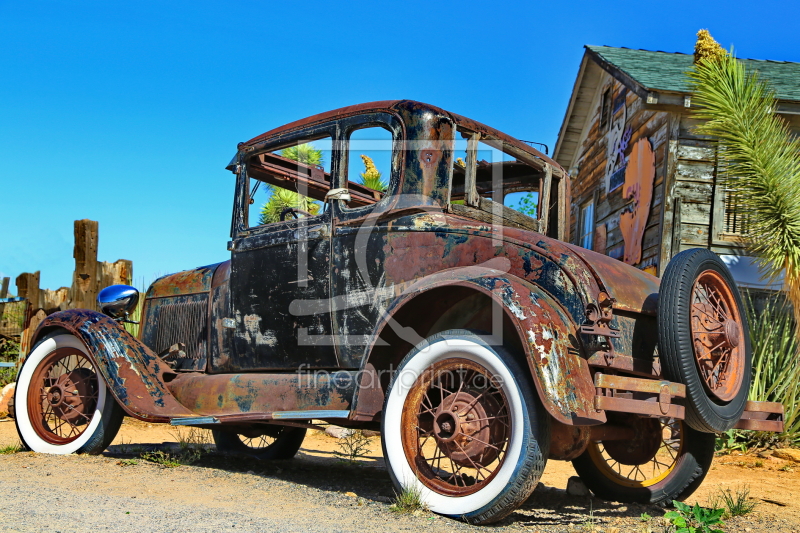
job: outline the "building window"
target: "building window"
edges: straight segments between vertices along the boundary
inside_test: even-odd
[[[587,249],[591,250],[593,245],[594,225],[594,201],[590,199],[590,201],[582,205],[580,210],[578,238],[578,245]]]
[[[743,208],[741,198],[735,189],[726,189],[725,193],[724,208],[724,233],[739,235],[745,233],[745,229],[748,221],[748,215]]]
[[[601,100],[600,117],[600,129],[605,130],[608,126],[611,118],[612,100],[612,87],[609,87],[603,92]]]

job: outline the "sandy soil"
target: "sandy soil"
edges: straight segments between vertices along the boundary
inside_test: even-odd
[[[197,531],[214,530],[353,531],[368,528],[383,531],[419,530],[441,531],[486,530],[426,513],[415,516],[393,513],[388,509],[394,492],[383,464],[379,437],[372,437],[369,452],[353,467],[337,458],[338,441],[322,432],[310,431],[295,460],[259,463],[249,459],[209,453],[192,466],[166,468],[137,458],[145,450],[176,451],[178,440],[187,438],[189,429],[147,424],[127,419],[109,451],[101,456],[50,456],[28,453],[0,456],[0,484],[8,488],[0,504],[0,529],[7,531],[97,531]],[[568,531],[642,532],[663,530],[662,510],[655,507],[604,502],[595,498],[568,496],[564,490],[569,477],[575,475],[570,462],[550,461],[537,491],[520,509],[489,530],[520,529],[545,532]],[[800,532],[800,465],[770,457],[730,455],[717,458],[701,488],[688,501],[704,504],[722,489],[747,486],[758,505],[753,513],[727,521],[725,532],[771,531]],[[0,447],[18,442],[13,421],[0,421]],[[643,523],[639,517],[645,512],[655,518]]]

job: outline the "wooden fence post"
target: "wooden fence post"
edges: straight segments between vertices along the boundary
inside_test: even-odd
[[[2,284],[0,284],[0,299],[8,298],[8,290],[10,279],[9,277],[2,277]],[[5,304],[0,303],[0,318],[1,320],[4,310]]]
[[[16,278],[17,296],[27,300],[25,315],[24,326],[20,341],[20,354],[26,354],[30,351],[32,336],[44,316],[42,311],[41,292],[39,288],[40,278],[40,270],[33,273],[25,273],[21,274]]]
[[[97,259],[98,237],[98,222],[86,219],[74,221],[74,233],[75,243],[74,247],[75,269],[73,280],[70,307],[96,310],[96,298],[98,291],[98,270]]]

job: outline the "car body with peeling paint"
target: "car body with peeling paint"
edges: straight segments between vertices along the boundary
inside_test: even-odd
[[[750,346],[740,298],[723,263],[703,249],[677,255],[662,280],[625,264],[569,243],[570,183],[568,174],[551,159],[525,143],[478,122],[424,103],[402,100],[363,104],[316,115],[281,127],[240,144],[228,168],[236,178],[227,260],[163,277],[146,290],[138,339],[121,326],[135,300],[126,288],[100,298],[105,314],[87,310],[64,311],[47,317],[36,333],[37,344],[23,367],[15,407],[22,442],[35,451],[99,453],[111,441],[123,414],[143,420],[212,429],[218,448],[260,459],[290,458],[298,451],[306,429],[321,421],[354,428],[380,428],[388,471],[397,488],[415,487],[433,511],[480,524],[500,520],[530,495],[548,459],[572,460],[587,485],[601,498],[660,503],[688,497],[710,466],[714,432],[736,427],[777,431],[782,427],[781,406],[745,402],[749,385]],[[526,194],[537,205],[529,217],[507,206],[512,195]],[[261,185],[273,194],[263,203],[255,201]]]

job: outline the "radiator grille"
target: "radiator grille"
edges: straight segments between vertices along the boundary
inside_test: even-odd
[[[207,321],[207,297],[199,301],[182,303],[166,304],[159,307],[157,322],[158,326],[155,343],[155,353],[161,353],[180,341],[186,345],[186,354],[189,359],[204,359],[206,355]]]

